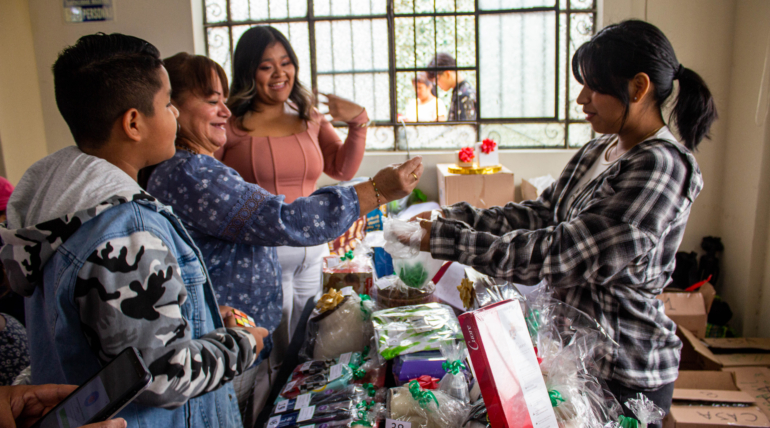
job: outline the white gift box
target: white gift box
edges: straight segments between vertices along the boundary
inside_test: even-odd
[[[482,142],[477,142],[475,145],[475,159],[478,163],[478,167],[482,168],[485,167],[490,167],[500,165],[498,153],[498,149],[497,144],[494,149],[487,154],[482,151]]]

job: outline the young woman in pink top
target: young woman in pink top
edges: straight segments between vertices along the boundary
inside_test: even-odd
[[[276,195],[285,195],[286,203],[309,195],[315,190],[318,178],[324,173],[337,180],[348,180],[354,177],[361,163],[365,150],[367,115],[363,107],[333,95],[327,95],[330,114],[334,120],[349,123],[349,132],[344,144],[324,115],[314,108],[312,94],[297,80],[298,60],[289,42],[281,32],[269,26],[257,26],[246,31],[237,44],[233,60],[233,79],[228,105],[233,114],[227,125],[227,144],[217,153],[217,157],[235,170],[248,182],[254,183]],[[321,289],[321,260],[328,250],[326,244],[315,247],[278,247],[278,258],[281,266],[284,298],[282,322],[274,334],[275,352],[280,353],[273,361],[281,361],[281,349],[285,349],[295,328],[306,301]]]

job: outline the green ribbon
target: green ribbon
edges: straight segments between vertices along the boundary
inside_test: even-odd
[[[360,410],[364,410],[369,411],[374,405],[374,400],[370,401],[365,400],[357,404],[357,408]]]
[[[623,416],[625,415],[620,415],[618,422],[619,422],[621,428],[639,428],[639,421],[633,418]]]
[[[450,361],[448,360],[442,363],[442,368],[445,372],[455,374],[453,375],[458,375],[460,371],[466,369],[464,363],[459,360]]]
[[[359,419],[351,423],[351,426],[359,425],[361,426],[372,427],[372,425],[368,419],[368,413],[375,404],[374,400],[368,401],[364,400],[356,405],[357,409],[358,409],[357,416]]]
[[[359,294],[360,300],[360,307],[362,314],[364,322],[365,321],[370,317],[370,313],[368,308],[367,307],[364,303],[366,301],[371,301],[371,297],[369,295],[365,294]],[[367,353],[364,355],[368,355],[368,351]]]
[[[554,408],[558,406],[560,402],[564,402],[566,401],[558,390],[549,390],[548,392],[551,403]]]
[[[529,312],[529,315],[525,319],[531,337],[537,337],[537,333],[539,329],[540,325],[539,321],[540,317],[540,311],[536,309]]]
[[[352,260],[353,260],[354,257],[353,252],[352,250],[348,250],[340,259],[341,261]]]
[[[349,363],[348,365],[352,371],[354,379],[358,380],[363,379],[366,375],[366,370],[353,363]]]
[[[435,402],[437,407],[439,406],[438,401],[434,394],[430,391],[426,391],[422,390],[417,380],[413,380],[408,383],[408,388],[414,399],[418,402],[421,407],[427,408],[432,400]]]
[[[369,397],[374,397],[376,394],[376,389],[373,384],[369,383],[366,383],[362,385]]]

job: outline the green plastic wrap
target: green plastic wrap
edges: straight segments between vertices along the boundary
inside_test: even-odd
[[[440,343],[456,339],[463,340],[463,338],[458,321],[450,307],[436,303],[429,303],[420,305],[397,307],[374,312],[372,316],[379,353],[387,360],[394,358],[399,355],[423,351],[440,349]]]

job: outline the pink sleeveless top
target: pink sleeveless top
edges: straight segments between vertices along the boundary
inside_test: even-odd
[[[311,115],[311,120],[306,122],[307,127],[306,131],[285,137],[252,137],[235,126],[235,118],[231,116],[227,126],[227,144],[215,153],[215,157],[234,169],[248,182],[253,183],[276,195],[285,195],[287,204],[293,202],[296,198],[310,195],[316,188],[316,183],[321,174],[325,173],[332,178],[343,181],[352,179],[358,170],[365,152],[366,127],[359,127],[369,120],[365,110],[351,121],[348,136],[343,144],[332,126],[321,113],[313,109]]]

